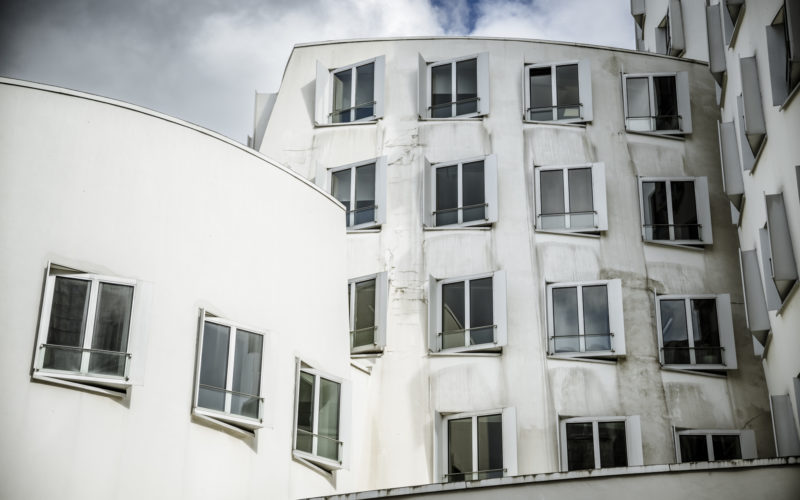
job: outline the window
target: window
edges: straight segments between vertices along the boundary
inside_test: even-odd
[[[720,4],[723,6],[722,13],[722,25],[725,43],[729,45],[733,42],[734,36],[741,24],[741,19],[743,18],[745,7],[745,0],[720,0]]]
[[[756,458],[754,431],[750,430],[676,430],[676,447],[678,463],[744,459]]]
[[[795,456],[800,455],[800,444],[794,418],[791,399],[789,394],[781,395],[770,395],[770,405],[776,450],[778,457]]]
[[[506,408],[501,410],[443,415],[439,416],[438,430],[439,469],[443,473],[437,474],[443,482],[470,481],[516,475],[516,420],[514,408]]]
[[[346,207],[346,225],[349,230],[369,229],[379,227],[385,222],[386,208],[386,156],[364,162],[360,162],[329,169],[328,175],[331,194]]]
[[[766,26],[766,35],[768,48],[769,70],[772,93],[772,101],[774,106],[782,106],[796,89],[800,83],[800,0],[786,0],[770,25]]]
[[[605,170],[602,163],[569,166],[535,167],[534,174],[536,209],[536,217],[535,222],[537,230],[543,231],[583,233],[597,233],[608,229],[606,201]]]
[[[497,272],[467,277],[439,280],[431,277],[429,281],[429,347],[431,352],[496,351],[506,344],[506,323],[505,274],[502,270]]]
[[[345,445],[348,429],[344,411],[349,408],[349,387],[342,380],[315,369],[298,360],[297,364],[294,447],[293,455],[300,460],[329,471],[346,466],[346,450]]]
[[[658,53],[672,56],[679,56],[683,55],[685,48],[682,14],[681,4],[680,0],[668,0],[668,9],[666,15],[656,29],[655,37],[656,41],[656,50]]]
[[[388,290],[387,273],[383,272],[376,274],[350,280],[348,284],[348,291],[350,322],[350,348],[352,354],[375,352],[382,350],[385,342],[387,294]]]
[[[497,163],[494,154],[481,158],[477,158],[451,163],[426,164],[426,184],[424,192],[424,222],[427,227],[457,227],[489,225],[497,221]]]
[[[758,255],[755,249],[746,251],[739,249],[740,264],[745,302],[745,309],[747,325],[752,334],[763,346],[766,342],[767,334],[771,327],[765,297],[759,265]]]
[[[420,118],[426,119],[431,118],[474,117],[489,114],[489,85],[488,52],[447,61],[427,62],[420,54],[419,59],[418,105]]]
[[[718,136],[720,147],[720,156],[723,172],[723,188],[730,201],[737,209],[741,209],[744,190],[743,175],[737,148],[736,132],[734,122],[718,122]]]
[[[727,68],[724,39],[722,30],[721,17],[721,4],[715,4],[706,6],[706,14],[707,36],[709,59],[709,69],[712,75],[720,86],[723,86],[724,78]]]
[[[383,117],[385,57],[381,56],[373,59],[362,61],[352,65],[330,70],[317,60],[315,119],[315,125],[343,124],[357,122],[367,122],[376,120]]]
[[[576,356],[612,356],[625,355],[624,319],[622,305],[621,280],[614,280],[578,283],[562,283],[547,285],[548,337],[548,349],[550,354]]]
[[[761,98],[761,94],[756,60],[755,56],[746,58],[740,58],[740,71],[742,90],[743,116],[744,134],[748,144],[753,154],[757,155],[766,137],[766,128]]]
[[[573,62],[525,65],[524,72],[525,109],[523,115],[525,120],[534,121],[584,122],[592,120],[591,70],[589,60],[582,60]]]
[[[130,375],[131,353],[129,346],[136,282],[132,280],[86,273],[50,264],[48,264],[34,364],[33,378],[90,388],[97,387],[98,391],[113,395],[131,386]]]
[[[252,431],[262,426],[264,399],[261,395],[262,389],[262,366],[264,350],[264,333],[212,315],[201,309],[199,351],[197,355],[197,384],[195,392],[194,415],[204,419],[223,424],[227,428]]]
[[[626,417],[583,417],[562,419],[560,423],[561,450],[561,463],[563,471],[633,466],[643,464],[641,440],[640,421],[638,416]]]
[[[626,130],[633,132],[651,132],[659,134],[687,134],[692,132],[692,124],[688,85],[688,74],[684,72],[662,74],[632,74],[623,76],[624,105],[626,121]]]
[[[640,188],[642,233],[644,241],[681,245],[708,245],[713,242],[708,194],[707,178],[702,177],[694,178],[640,178]]]
[[[631,15],[633,16],[637,26],[641,29],[644,25],[644,21],[646,12],[645,4],[645,0],[631,0]]]
[[[745,131],[745,120],[744,122],[745,111],[743,97],[741,94],[736,97],[737,103],[737,113],[738,143],[739,158],[740,158],[743,171],[751,171],[755,166],[755,156],[749,144]]]
[[[768,310],[778,310],[786,299],[798,280],[798,274],[784,202],[783,195],[779,194],[765,195],[767,222],[765,226],[759,230],[763,265],[764,287],[766,295]]]
[[[656,297],[656,315],[658,328],[659,354],[661,364],[668,367],[701,370],[731,370],[737,368],[735,345],[729,294],[688,296],[678,295],[665,295]]]

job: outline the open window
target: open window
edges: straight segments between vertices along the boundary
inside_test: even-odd
[[[734,122],[718,122],[718,135],[720,151],[720,155],[723,177],[723,188],[730,201],[737,209],[741,209],[742,202],[744,191],[744,184],[741,166],[738,151],[738,147]]]
[[[623,75],[624,108],[627,131],[636,132],[649,132],[659,134],[688,134],[692,132],[692,124],[687,71],[676,73],[632,74]]]
[[[350,280],[348,284],[349,313],[350,321],[350,346],[351,354],[373,353],[382,351],[385,345],[388,284],[386,271],[379,273]]]
[[[425,227],[461,227],[489,225],[497,221],[498,206],[497,179],[497,163],[495,154],[489,156],[453,162],[431,164],[426,161],[423,209]]]
[[[685,45],[683,24],[681,4],[680,0],[668,0],[668,9],[665,16],[656,28],[655,36],[656,46],[656,51],[661,54],[679,57],[685,52]]]
[[[796,456],[800,455],[800,439],[798,435],[793,414],[792,404],[789,393],[782,395],[770,395],[770,405],[776,450],[778,457]]]
[[[755,56],[746,58],[740,58],[740,71],[742,90],[743,116],[744,135],[753,154],[757,156],[760,149],[766,137],[766,127],[763,110],[756,60]]]
[[[709,245],[713,243],[707,177],[695,177],[693,178],[639,178],[641,208],[642,234],[644,241],[678,245]]]
[[[499,351],[506,343],[506,283],[504,270],[478,275],[440,280],[430,277],[429,284],[429,348],[431,352],[454,353],[476,351]]]
[[[643,464],[643,458],[641,436],[641,428],[639,416],[620,417],[587,417],[565,418],[560,421],[560,454],[562,471],[634,466]]]
[[[766,26],[766,35],[768,50],[770,80],[772,93],[772,102],[774,106],[782,106],[798,87],[800,83],[800,0],[785,0],[783,4],[770,24]]]
[[[575,283],[559,283],[547,285],[547,312],[548,352],[552,355],[574,357],[613,357],[626,355],[623,307],[622,302],[621,279]]]
[[[631,0],[631,14],[634,18],[636,25],[640,28],[644,28],[644,23],[646,11],[645,0]]]
[[[675,429],[675,442],[677,459],[678,463],[728,460],[747,459],[757,458],[754,430],[735,430]]]
[[[418,95],[418,112],[421,119],[437,119],[477,117],[488,114],[490,110],[488,53],[482,53],[444,61],[428,62],[419,54]]]
[[[707,42],[708,42],[709,64],[709,69],[712,75],[721,87],[723,84],[727,67],[724,38],[723,34],[721,21],[722,9],[720,4],[715,4],[706,6]]]
[[[786,299],[798,280],[798,274],[784,202],[783,194],[765,195],[767,219],[766,225],[759,230],[763,265],[764,286],[768,310],[778,310]]]
[[[749,329],[761,345],[765,345],[768,332],[771,328],[762,281],[757,252],[753,250],[740,250],[739,254],[745,304],[746,321]]]
[[[741,94],[737,96],[737,126],[738,130],[737,134],[738,140],[738,151],[739,157],[743,171],[751,171],[755,166],[755,155],[749,144],[745,131],[745,123],[744,119],[745,113],[743,97]]]
[[[555,121],[564,123],[579,122],[587,122],[592,120],[591,69],[589,59],[577,61],[554,63],[525,65],[523,75],[523,85],[525,101],[524,120],[529,121]]]
[[[719,295],[666,295],[656,296],[656,319],[658,331],[659,351],[659,359],[663,366],[677,369],[722,371],[737,369],[737,364],[734,334],[729,294]]]
[[[741,24],[741,19],[743,18],[745,9],[745,0],[720,0],[722,19],[722,27],[725,44],[730,45],[733,41],[734,35]]]
[[[573,233],[598,233],[608,229],[605,175],[604,163],[593,163],[580,165],[535,167],[534,172],[536,211],[535,225],[537,230],[542,231]]]
[[[199,325],[200,326],[196,367],[196,381],[193,414],[198,417],[229,429],[252,432],[262,426],[264,410],[262,371],[264,354],[265,332],[209,314],[206,310],[201,310]]]
[[[328,169],[329,185],[330,193],[346,207],[346,225],[348,230],[352,231],[379,227],[385,222],[386,214],[386,172],[387,158],[383,156],[378,158]]]
[[[343,67],[330,69],[317,60],[317,70],[315,96],[315,125],[343,124],[374,121],[384,116],[384,90],[385,56],[378,57]]]

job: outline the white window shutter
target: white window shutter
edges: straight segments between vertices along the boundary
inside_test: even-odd
[[[388,313],[388,273],[384,271],[377,274],[375,281],[376,292],[375,299],[375,321],[377,327],[375,337],[375,344],[382,348],[386,346],[386,340],[388,321],[387,315]]]
[[[678,112],[681,117],[681,133],[688,134],[692,133],[692,122],[690,98],[688,74],[686,71],[676,72],[676,84]]]
[[[712,224],[710,209],[708,183],[706,177],[698,177],[694,179],[694,183],[696,202],[697,218],[700,225],[700,233],[702,244],[709,245],[713,243]]]
[[[516,412],[514,407],[510,407],[502,409],[502,431],[503,467],[505,470],[504,476],[515,476],[518,474],[517,463],[517,433]]]
[[[728,198],[735,205],[737,209],[741,208],[742,199],[744,191],[743,178],[741,167],[737,150],[736,135],[735,127],[733,122],[721,122],[717,121],[721,163],[723,173],[723,187]]]
[[[721,21],[721,8],[720,4],[706,6],[706,19],[708,39],[709,69],[718,84],[722,85],[723,81],[723,77],[726,71],[726,60]]]
[[[759,149],[766,132],[756,58],[757,57],[740,58],[740,70],[741,84],[744,108],[744,132],[751,149],[755,155]]]
[[[435,218],[433,212],[435,209],[435,169],[426,157],[424,160],[423,186],[423,190],[422,214],[424,227],[435,227]]]
[[[386,156],[382,156],[376,159],[375,167],[376,171],[375,182],[376,182],[375,191],[375,202],[377,206],[375,212],[375,221],[376,225],[381,225],[386,222],[387,210],[387,167],[388,161]]]
[[[746,429],[741,431],[740,438],[740,447],[741,451],[742,459],[757,459],[757,454],[755,436],[754,430]]]
[[[492,287],[493,293],[493,309],[494,323],[496,326],[496,342],[498,346],[505,346],[507,343],[507,306],[506,275],[504,270],[498,270],[493,275]]]
[[[428,100],[429,98],[427,72],[428,74],[428,67],[426,62],[422,55],[418,53],[418,114],[421,119],[425,119],[428,118]]]
[[[578,62],[579,96],[579,100],[582,105],[581,110],[581,115],[582,121],[588,122],[593,120],[592,87],[591,68],[590,59],[583,59]]]
[[[615,355],[622,356],[626,355],[626,349],[624,319],[622,288],[620,279],[612,279],[607,282],[608,306],[610,332],[613,334],[611,346]]]
[[[488,52],[477,54],[477,94],[479,99],[478,102],[478,115],[485,115],[489,114],[490,110],[489,65],[489,56]]]
[[[641,433],[641,429],[640,416],[636,415],[632,416],[627,416],[625,424],[628,466],[636,466],[643,465],[643,457]]]
[[[592,184],[594,204],[594,209],[597,213],[597,225],[596,227],[598,231],[608,231],[608,225],[607,196],[606,190],[605,169],[604,163],[592,163]]]
[[[669,0],[669,9],[668,13],[669,17],[669,22],[671,49],[671,55],[676,56],[680,55],[685,50],[684,31],[681,4],[680,0]]]
[[[764,345],[766,341],[767,333],[771,327],[763,289],[756,250],[743,251],[739,249],[740,266],[742,277],[743,290],[745,301],[745,309],[747,325],[750,330],[760,343]]]
[[[429,349],[432,352],[439,352],[439,343],[438,339],[439,335],[439,296],[439,282],[431,275],[429,275],[428,288],[428,327]]]
[[[374,92],[373,97],[375,101],[374,110],[375,118],[378,119],[384,117],[385,97],[385,56],[381,55],[376,58],[374,64]]]
[[[737,369],[736,347],[729,294],[721,294],[716,296],[716,305],[718,320],[718,327],[720,339],[720,344],[723,348],[723,361],[726,370],[730,370]]]
[[[350,457],[350,451],[353,446],[352,437],[352,388],[349,380],[342,380],[340,386],[340,408],[339,431],[339,438],[342,442],[342,449],[341,466],[345,469],[349,469]]]
[[[771,257],[772,253],[771,249],[768,229],[765,227],[759,229],[759,234],[762,262],[762,277],[766,303],[768,311],[777,311],[780,307],[782,302],[774,282],[771,277],[772,275]]]
[[[753,152],[749,146],[745,133],[744,114],[744,104],[742,95],[737,96],[737,124],[738,128],[739,150],[740,160],[743,171],[750,171],[754,166],[755,160]]]
[[[485,201],[487,204],[486,211],[487,223],[493,223],[498,221],[498,178],[497,159],[496,155],[492,154],[485,157],[484,162],[484,179]]]
[[[315,124],[320,125],[329,123],[328,116],[329,111],[330,79],[330,73],[327,67],[317,60],[316,65],[315,107],[314,109],[315,117]]]
[[[772,102],[773,106],[781,106],[788,96],[788,89],[786,83],[786,58],[787,58],[784,34],[784,25],[766,25],[767,53],[771,87]]]

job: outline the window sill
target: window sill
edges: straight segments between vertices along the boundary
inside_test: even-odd
[[[343,468],[342,464],[333,460],[327,459],[305,452],[294,449],[292,451],[293,458],[304,464],[316,470],[325,474],[331,474],[335,471]]]
[[[599,239],[602,235],[598,233],[606,232],[598,230],[596,233],[594,232],[572,231],[568,230],[556,230],[542,229],[534,228],[535,232],[545,234],[547,234],[573,236],[584,237],[586,238]]]
[[[617,365],[617,357],[624,357],[624,355],[600,355],[602,356],[615,359],[602,359],[598,357],[588,357],[596,355],[589,355],[582,353],[574,355],[564,354],[548,354],[546,359],[564,361],[574,361],[596,363],[610,365]]]
[[[689,243],[679,243],[671,242],[667,240],[649,240],[643,239],[642,241],[647,244],[664,247],[689,250],[703,252],[705,251],[705,246],[711,246],[701,243],[703,242]],[[701,246],[694,246],[699,245]]]
[[[118,398],[125,398],[128,394],[128,390],[133,384],[117,379],[108,379],[64,373],[52,372],[41,370],[35,370],[32,376],[34,380],[72,387],[78,389]]]
[[[490,231],[494,228],[490,225],[491,226],[451,226],[433,227],[423,226],[423,230],[426,231],[436,232],[437,231],[470,231],[468,230],[477,231]]]
[[[361,234],[380,233],[381,231],[381,227],[370,227],[372,228],[356,229],[347,229],[346,232],[348,235],[351,234]]]
[[[372,125],[376,124],[380,118],[376,118],[369,120],[362,120],[350,122],[338,123],[323,123],[325,124],[314,123],[314,128],[321,128],[338,127],[349,126]]]
[[[692,375],[705,376],[715,378],[727,378],[726,369],[723,365],[662,365],[662,370],[667,371]]]
[[[681,131],[667,131],[659,133],[650,131],[635,131],[626,129],[626,133],[630,134],[669,139],[677,141],[685,141],[686,139]]]
[[[559,128],[563,127],[568,128],[574,128],[585,129],[586,127],[591,121],[586,120],[564,121],[559,121],[555,120],[551,121],[540,121],[523,119],[523,125],[537,125],[554,126],[555,128]]]
[[[254,435],[255,430],[263,427],[263,420],[237,416],[226,413],[216,411],[203,408],[195,407],[192,412],[193,415],[202,419],[235,431],[242,432],[249,435]]]

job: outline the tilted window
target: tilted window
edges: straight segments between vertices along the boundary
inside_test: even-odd
[[[388,285],[386,271],[350,280],[348,284],[349,313],[350,317],[350,348],[352,354],[378,352],[385,346],[387,301]]]
[[[315,119],[315,125],[343,124],[362,121],[375,121],[384,115],[384,88],[385,56],[378,57],[340,68],[329,69],[317,60]]]
[[[193,411],[194,415],[241,430],[252,431],[262,426],[264,401],[262,394],[262,368],[264,353],[264,333],[254,329],[209,314],[201,309],[199,350],[197,357],[197,382]]]
[[[563,471],[634,466],[643,464],[640,423],[639,416],[621,417],[582,417],[562,419],[560,423],[561,467]]]
[[[428,62],[419,54],[418,109],[420,118],[425,119],[431,118],[435,119],[459,117],[475,117],[489,114],[489,80],[488,53],[478,54],[445,61]]]
[[[626,130],[636,132],[650,132],[660,134],[687,134],[692,132],[691,110],[689,96],[688,75],[685,71],[675,73],[641,74],[631,74],[623,75],[624,106],[626,122]]]
[[[500,410],[442,415],[438,430],[439,438],[438,448],[440,457],[439,470],[443,471],[439,480],[443,482],[470,481],[516,475],[517,460],[516,455],[516,420],[514,407]]]
[[[430,277],[429,286],[429,350],[435,352],[499,351],[506,342],[506,291],[505,274],[502,270],[496,272],[473,276],[440,280]]]
[[[346,207],[346,225],[349,230],[369,229],[379,227],[385,222],[386,212],[386,156],[364,162],[360,162],[329,169],[328,173],[330,190],[331,194]]]
[[[455,227],[489,225],[497,221],[497,164],[495,154],[484,157],[460,161],[461,162],[431,164],[426,161],[426,170],[423,207],[424,213],[424,224],[428,227]]]
[[[729,45],[732,43],[734,35],[741,23],[745,9],[745,0],[720,0],[720,5],[722,5],[722,26],[725,44]]]
[[[597,233],[608,229],[605,175],[604,163],[594,163],[582,165],[535,167],[534,174],[536,209],[536,218],[535,223],[537,230],[546,231],[576,233]]]
[[[780,192],[779,194],[765,195],[767,218],[767,223],[760,231],[761,252],[763,261],[764,286],[769,310],[778,310],[786,299],[798,280],[798,273],[783,196]]]
[[[763,110],[756,58],[756,56],[745,58],[740,58],[740,70],[742,94],[744,135],[753,154],[757,155],[766,137],[766,127]]]
[[[645,241],[682,245],[708,245],[713,242],[712,233],[707,178],[703,177],[693,178],[640,178],[640,187],[642,234]]]
[[[766,26],[766,33],[773,106],[780,106],[784,104],[789,96],[797,89],[800,82],[800,0],[786,0],[776,15],[771,24]]]
[[[752,334],[763,346],[766,342],[767,333],[771,328],[762,280],[757,252],[755,249],[746,251],[739,249],[739,256],[745,302],[745,309],[747,325]]]
[[[645,0],[631,0],[631,15],[633,16],[637,26],[641,28],[644,26],[644,22],[646,11]]]
[[[621,279],[603,281],[576,283],[560,283],[547,285],[547,312],[548,350],[550,354],[577,357],[610,357],[626,355],[625,342],[624,319],[622,305]]]
[[[770,395],[770,405],[774,435],[776,447],[776,452],[779,457],[796,456],[800,455],[800,441],[795,424],[791,399],[789,394],[781,395]],[[794,377],[795,390],[797,390],[797,383],[798,379]]]
[[[754,433],[752,430],[701,430],[697,429],[681,430],[676,429],[675,436],[677,459],[678,463],[744,459],[750,459],[757,458]]]
[[[723,84],[727,66],[724,40],[721,21],[721,4],[714,4],[706,7],[706,14],[707,36],[709,59],[709,69],[712,75],[721,87]]]
[[[720,148],[720,156],[723,173],[723,187],[727,196],[737,209],[741,209],[742,202],[744,191],[744,186],[741,163],[739,157],[735,126],[734,122],[722,122],[718,121],[718,136]]]
[[[737,368],[735,343],[729,294],[688,296],[682,295],[665,295],[656,297],[656,312],[659,346],[659,356],[661,364],[668,367],[698,370],[731,370]]]
[[[532,121],[587,122],[592,120],[591,68],[589,60],[582,61],[525,65],[523,87],[525,95],[525,109],[523,115],[525,120]]]
[[[685,48],[684,34],[681,3],[680,0],[668,0],[668,8],[667,13],[663,19],[656,28],[655,36],[656,42],[656,50],[658,53],[672,56],[679,56],[683,55]]]

